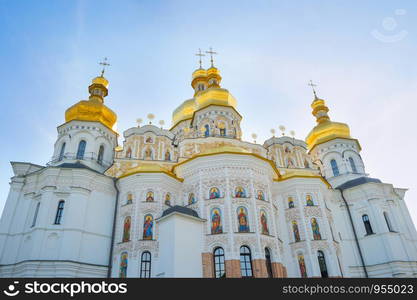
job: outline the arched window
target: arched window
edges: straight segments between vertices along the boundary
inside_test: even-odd
[[[334,177],[335,176],[339,176],[340,172],[339,174],[339,170],[336,160],[333,159],[330,161]]]
[[[104,151],[104,147],[102,144],[99,149],[97,161],[100,165],[103,163]]]
[[[60,200],[62,201],[59,201],[56,214],[55,220],[54,224],[58,225],[61,224],[61,221],[63,213],[65,201],[64,200]]]
[[[34,215],[33,220],[31,226],[32,227],[34,227],[36,224],[38,214],[40,205],[40,202],[37,202]]]
[[[253,277],[252,267],[251,252],[248,246],[242,246],[240,249],[240,260],[241,276],[244,277]]]
[[[122,254],[121,252],[120,262],[120,266],[119,277],[122,278],[126,278],[127,276],[128,257],[128,253],[127,252],[123,252]]]
[[[314,241],[315,240],[322,240],[321,235],[318,223],[316,219],[317,218],[312,218],[311,221],[311,226],[313,234]]]
[[[325,257],[323,252],[319,250],[317,253],[318,261],[320,269],[322,279],[323,278],[327,278],[328,276],[327,266],[326,264]]]
[[[349,157],[349,160],[351,168],[353,173],[357,173],[357,169],[354,161],[352,157]]]
[[[386,223],[387,227],[390,232],[393,232],[394,231],[391,224],[389,217],[387,212],[385,212],[383,213]]]
[[[58,160],[60,161],[64,158],[66,143],[64,142],[61,147],[59,156]]]
[[[211,234],[218,234],[223,233],[222,228],[221,212],[220,209],[216,208],[213,208],[211,212]]]
[[[86,146],[86,142],[85,140],[81,140],[79,143],[77,152],[76,159],[82,160],[83,159],[84,159],[85,152]]]
[[[373,232],[370,222],[368,215],[366,215],[366,214],[362,216],[362,218],[365,228],[367,236],[368,235],[373,234]]]
[[[267,248],[265,248],[265,259],[266,267],[269,279],[273,277],[272,265],[271,260],[270,250]]]
[[[153,236],[153,216],[149,214],[144,217],[143,235],[143,239],[146,240],[152,240]]]
[[[140,274],[140,278],[150,278],[151,276],[151,253],[148,251],[146,251],[142,253],[141,258]]]
[[[130,146],[126,152],[126,158],[131,158],[132,156],[132,148],[131,150]]]
[[[213,255],[214,263],[214,277],[217,278],[224,278],[226,277],[225,270],[225,259],[224,252],[223,248],[219,247],[217,247],[214,251]]]
[[[131,221],[131,217],[129,216],[127,217],[126,217],[124,221],[123,232],[122,242],[126,242],[130,241],[130,237]]]

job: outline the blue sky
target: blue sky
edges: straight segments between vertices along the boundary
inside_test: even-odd
[[[43,165],[51,158],[56,135],[56,127],[64,122],[65,109],[88,95],[87,88],[92,78],[100,73],[98,62],[107,55],[111,65],[105,76],[111,81],[106,104],[118,114],[118,128],[120,132],[134,126],[137,118],[144,118],[150,113],[170,124],[172,111],[183,101],[191,97],[190,77],[198,62],[194,54],[198,48],[207,49],[211,46],[219,52],[216,63],[223,75],[222,86],[230,90],[238,100],[238,109],[244,117],[242,124],[245,139],[249,140],[252,133],[258,133],[258,143],[270,137],[270,129],[283,125],[296,132],[296,137],[303,139],[315,124],[311,112],[312,93],[307,84],[310,79],[318,83],[318,95],[327,100],[332,120],[349,123],[352,135],[360,140],[366,168],[371,175],[396,186],[410,188],[405,199],[417,224],[417,160],[413,157],[416,147],[417,109],[417,37],[417,1],[369,1],[363,2],[333,1],[129,1],[24,1],[0,0],[0,64],[1,108],[0,212],[6,199],[12,170],[9,161],[27,161]],[[209,65],[207,57],[203,64]]]

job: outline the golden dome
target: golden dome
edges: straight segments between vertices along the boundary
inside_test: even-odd
[[[73,120],[84,121],[92,121],[101,123],[110,129],[114,130],[114,127],[117,120],[117,115],[110,109],[104,105],[104,97],[107,96],[108,90],[107,92],[108,83],[107,79],[101,76],[93,79],[92,83],[89,87],[90,96],[88,100],[83,100],[72,106],[66,110],[65,115],[65,122],[69,122]]]
[[[312,149],[315,145],[323,143],[331,140],[337,138],[344,138],[351,139],[349,126],[344,123],[335,122],[331,121],[327,113],[329,110],[327,106],[325,105],[325,101],[316,97],[311,106],[313,110],[312,113],[316,118],[317,124],[310,132],[306,138],[306,142],[309,149]]]
[[[107,88],[108,88],[109,83],[107,79],[106,78],[102,76],[99,76],[97,77],[92,80],[92,84],[98,84],[102,85]]]

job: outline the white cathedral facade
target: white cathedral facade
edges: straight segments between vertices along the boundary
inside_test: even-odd
[[[330,120],[325,102],[316,96],[311,104],[317,123],[304,141],[287,136],[273,137],[260,144],[243,141],[240,123],[242,118],[237,109],[237,101],[229,91],[220,87],[221,77],[217,68],[212,65],[209,69],[198,68],[192,75],[193,98],[185,101],[174,111],[172,127],[168,130],[152,124],[134,127],[123,132],[123,146],[118,145],[118,133],[113,129],[117,119],[116,114],[103,104],[108,92],[108,82],[103,76],[95,77],[89,88],[90,98],[71,106],[65,113],[65,123],[57,127],[58,134],[51,162],[43,166],[25,162],[11,162],[14,174],[0,223],[0,277],[191,277],[212,278],[227,277],[417,277],[417,233],[404,200],[405,190],[368,176],[360,154],[361,148],[359,141],[351,137],[348,125]]]

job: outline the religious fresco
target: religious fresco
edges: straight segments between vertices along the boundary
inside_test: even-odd
[[[171,155],[169,151],[166,151],[165,154],[165,159],[166,161],[170,161],[171,159]]]
[[[130,192],[127,196],[127,204],[131,204],[133,201],[133,196]]]
[[[300,272],[301,277],[303,278],[307,278],[307,274],[305,262],[304,257],[302,254],[299,254],[298,257],[298,261]]]
[[[152,158],[152,151],[150,147],[147,147],[145,150],[144,154],[144,158],[148,160],[151,160]]]
[[[151,136],[147,136],[149,137],[146,137],[145,142],[146,143],[153,143],[153,140]]]
[[[249,223],[247,209],[244,207],[240,207],[237,209],[238,227],[238,232],[249,232]]]
[[[218,188],[216,187],[212,187],[210,190],[209,194],[209,198],[211,199],[220,198],[220,192]]]
[[[122,278],[126,278],[127,276],[128,257],[128,253],[127,252],[123,252],[121,255],[120,262],[120,266],[119,277]]]
[[[262,190],[258,190],[257,193],[256,199],[257,198],[259,200],[265,200],[264,192]]]
[[[260,214],[261,230],[262,234],[269,235],[269,231],[268,226],[266,213],[263,209],[262,211],[261,209]]]
[[[169,206],[171,205],[171,197],[170,193],[167,193],[165,196],[165,204]]]
[[[129,216],[125,218],[123,230],[123,236],[122,240],[123,242],[127,242],[130,241],[130,237],[131,223],[131,217]]]
[[[292,197],[288,197],[288,207],[290,208],[294,208],[295,207],[294,202]]]
[[[132,156],[132,148],[131,150],[130,146],[126,152],[126,158],[131,158]]]
[[[300,240],[300,235],[297,222],[295,220],[293,221],[292,222],[292,226],[294,238],[295,242],[299,242]]]
[[[238,187],[236,187],[234,197],[239,198],[245,198],[246,196],[246,192],[244,188],[240,186]]]
[[[213,208],[211,214],[211,234],[218,234],[223,233],[222,226],[221,217],[221,213],[219,209],[217,208]]]
[[[188,204],[190,205],[195,203],[196,201],[194,193],[190,193],[188,199]]]
[[[314,206],[314,203],[312,199],[311,195],[307,195],[306,198],[306,205],[309,206]]]
[[[153,216],[151,215],[146,215],[144,218],[143,235],[143,239],[146,240],[152,240],[153,236]]]
[[[314,241],[315,240],[322,240],[321,235],[318,223],[316,219],[317,218],[312,218],[311,221],[311,226],[313,234]]]
[[[154,193],[152,191],[148,191],[146,195],[146,202],[153,202],[154,200]]]

